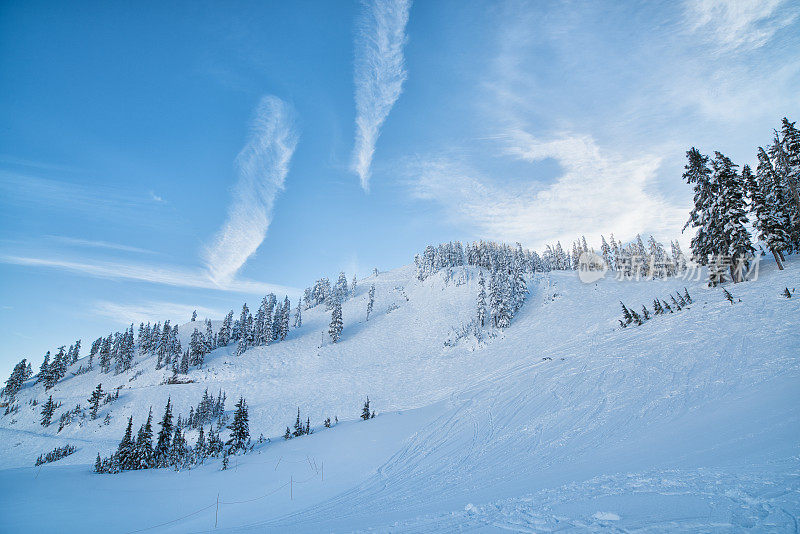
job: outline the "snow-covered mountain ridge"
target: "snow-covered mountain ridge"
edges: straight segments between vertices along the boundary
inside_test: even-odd
[[[800,378],[800,298],[782,298],[783,287],[796,287],[800,264],[793,258],[780,273],[764,263],[758,280],[726,286],[736,299],[729,304],[721,289],[673,278],[638,282],[607,279],[584,285],[571,270],[529,275],[527,301],[506,330],[488,329],[482,341],[454,334],[474,319],[478,268],[464,267],[419,281],[412,265],[361,280],[354,296],[343,302],[343,338],[334,345],[326,335],[331,314],[321,306],[304,312],[303,324],[280,343],[251,349],[237,358],[233,344],[206,355],[204,368],[190,370],[188,384],[162,384],[171,371],[155,369],[155,356],[137,356],[133,370],[119,375],[92,372],[64,379],[49,391],[65,410],[84,403],[99,382],[107,392],[122,384],[119,399],[102,407],[97,420],[43,428],[31,399],[45,400],[43,384],[24,388],[18,395],[19,412],[0,418],[0,486],[18,495],[0,504],[0,512],[14,531],[32,519],[21,500],[33,496],[57,503],[63,513],[33,519],[41,531],[130,531],[171,521],[223,498],[221,524],[215,507],[153,530],[182,532],[212,529],[216,511],[218,527],[275,531],[450,531],[464,528],[530,530],[612,528],[696,531],[749,528],[790,532],[800,508],[798,405]],[[226,392],[229,410],[240,395],[250,405],[250,432],[272,438],[248,455],[236,457],[236,469],[220,472],[218,459],[186,472],[158,470],[96,476],[88,468],[97,453],[114,451],[131,414],[138,427],[151,405],[158,416],[169,396],[184,418],[206,389]],[[619,300],[637,310],[686,287],[695,302],[686,310],[654,318],[639,327],[619,328]],[[315,434],[286,442],[280,438],[299,408],[318,430]],[[68,443],[78,446],[78,452],[42,469],[30,467],[39,454]],[[367,394],[379,414],[373,421],[355,422]],[[367,291],[376,286],[374,312],[365,320]],[[79,480],[87,495],[71,496],[64,490]],[[344,422],[330,429],[320,428],[323,418],[337,416]],[[118,515],[92,511],[100,506],[120,506]],[[187,345],[192,325],[181,325],[182,344]],[[75,502],[90,502],[77,514]],[[297,480],[306,484],[282,491]]]

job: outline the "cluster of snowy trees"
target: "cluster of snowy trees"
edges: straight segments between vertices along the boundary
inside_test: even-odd
[[[195,429],[200,428],[204,425],[213,421],[217,420],[217,427],[220,428],[225,424],[225,407],[226,397],[225,393],[220,390],[215,398],[213,394],[209,395],[207,387],[203,395],[196,408],[194,406],[190,407],[189,414],[184,423],[184,426]]]
[[[748,268],[756,252],[747,225],[752,222],[758,237],[772,253],[780,270],[784,255],[800,250],[800,197],[798,191],[800,176],[800,134],[794,124],[785,117],[782,121],[780,132],[776,131],[772,144],[757,150],[758,162],[755,175],[747,164],[742,169],[723,154],[716,151],[713,160],[693,147],[687,153],[688,160],[683,177],[694,189],[694,205],[687,223],[698,230],[690,243],[694,258],[700,265],[709,265],[709,285],[716,285],[726,280],[726,269],[735,283],[743,280],[743,270]]]
[[[70,346],[68,351],[65,346],[59,347],[56,356],[50,362],[50,350],[46,354],[44,360],[36,377],[36,383],[40,382],[44,383],[46,390],[54,387],[58,381],[65,377],[69,366],[77,362],[80,349],[80,339],[75,344]]]
[[[647,309],[646,305],[642,305],[642,311],[641,315],[632,308],[627,307],[624,303],[620,302],[622,309],[623,319],[619,320],[620,326],[624,328],[632,324],[640,326],[654,315],[661,315],[681,310],[693,302],[686,288],[684,288],[684,293],[676,292],[676,296],[670,295],[672,306],[665,300],[653,299],[653,314]]]
[[[609,240],[601,235],[601,244],[599,252],[589,247],[584,236],[573,242],[571,253],[564,251],[559,241],[554,245],[547,245],[542,257],[543,270],[576,270],[580,268],[587,268],[591,270],[600,270],[605,269],[617,273],[620,278],[638,278],[642,277],[661,278],[677,275],[685,270],[687,261],[677,240],[670,242],[670,252],[652,236],[648,237],[646,246],[641,236],[637,234],[636,239],[626,244],[615,239],[612,233]],[[593,260],[599,257],[600,261],[592,261],[583,266],[580,265],[581,256],[588,253]]]
[[[226,346],[237,342],[236,355],[240,356],[250,347],[267,345],[277,341],[285,340],[289,333],[292,316],[292,308],[289,298],[285,297],[283,301],[279,303],[275,294],[268,294],[263,298],[255,316],[251,313],[246,303],[243,306],[238,319],[234,320],[234,314],[232,310],[225,317],[216,336],[216,346]],[[294,313],[294,327],[302,326],[301,307],[299,301]]]
[[[220,437],[220,427],[215,428],[211,424],[207,435],[202,424],[196,424],[199,429],[198,437],[193,446],[189,444],[182,429],[185,425],[179,420],[173,423],[171,398],[167,403],[154,444],[152,408],[149,413],[146,421],[139,429],[135,438],[133,434],[133,416],[130,417],[125,433],[115,453],[107,458],[102,458],[98,455],[95,464],[95,471],[99,473],[117,473],[121,471],[167,467],[178,469],[187,468],[202,462],[209,457],[217,457],[247,450],[250,444],[249,421],[248,409],[244,398],[240,397],[233,415],[233,422],[227,427],[230,431],[229,439],[224,443]],[[201,403],[206,409],[210,397],[206,392]],[[212,411],[217,409],[218,403],[213,403]],[[224,413],[224,400],[221,408]]]
[[[56,447],[51,451],[38,457],[35,464],[37,466],[57,461],[72,454],[77,450],[75,446],[68,444],[62,447]]]
[[[25,381],[29,379],[32,375],[31,366],[24,357],[20,362],[16,364],[10,376],[5,382],[5,386],[2,391],[2,395],[10,400],[14,399],[16,395],[21,389]]]
[[[357,276],[353,276],[352,282],[348,284],[347,278],[344,272],[340,272],[337,282],[332,286],[328,278],[322,278],[316,281],[314,285],[304,290],[303,302],[306,310],[324,304],[327,310],[331,310],[331,319],[328,330],[331,341],[335,343],[339,341],[344,327],[342,313],[342,303],[349,297],[355,294],[357,283]],[[367,321],[374,301],[374,285],[370,291],[370,298],[367,309]],[[300,306],[297,310],[297,317],[300,318]]]
[[[443,269],[450,270],[457,267],[468,265],[480,267],[479,284],[479,291],[477,303],[477,326],[483,327],[489,324],[496,328],[505,328],[509,326],[513,317],[523,304],[528,292],[525,275],[531,273],[544,270],[541,259],[536,252],[524,250],[519,243],[514,247],[494,242],[482,241],[463,246],[459,241],[440,244],[437,248],[429,244],[422,254],[415,257],[417,277],[421,281]],[[488,288],[483,274],[484,270],[488,271],[489,277]]]
[[[316,281],[314,285],[304,290],[303,301],[306,309],[310,309],[324,303],[328,310],[332,309],[336,302],[342,302],[355,293],[357,285],[357,278],[355,274],[350,285],[344,272],[340,272],[337,282],[332,286],[328,278],[322,278]]]

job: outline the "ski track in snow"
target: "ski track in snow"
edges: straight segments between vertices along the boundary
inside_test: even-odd
[[[345,331],[340,345],[319,344],[330,314],[310,309],[301,329],[284,342],[250,351],[237,362],[229,346],[210,355],[206,369],[189,374],[203,380],[187,386],[156,386],[165,373],[147,372],[122,391],[111,427],[92,428],[93,436],[70,426],[66,438],[35,424],[37,412],[9,426],[7,416],[0,420],[0,460],[6,468],[31,464],[29,457],[66,442],[81,444],[81,452],[45,469],[91,461],[98,450],[113,450],[127,423],[116,411],[140,417],[152,403],[157,419],[169,393],[184,416],[206,388],[228,392],[228,408],[243,393],[251,407],[251,433],[279,436],[298,406],[316,420],[334,414],[354,416],[367,393],[382,416],[367,423],[351,423],[291,442],[275,442],[240,460],[253,481],[280,473],[312,477],[292,505],[256,500],[214,531],[325,532],[600,531],[638,532],[757,531],[797,532],[800,509],[800,420],[799,299],[780,299],[782,287],[797,284],[800,262],[792,259],[782,273],[763,266],[760,280],[728,287],[740,302],[730,305],[718,290],[678,280],[581,284],[573,272],[533,276],[530,296],[510,328],[479,346],[463,339],[454,349],[442,346],[450,329],[471,319],[477,287],[473,269],[467,269],[464,285],[445,284],[443,272],[420,284],[409,266],[359,282],[358,294],[344,304]],[[653,319],[641,327],[617,328],[620,299],[636,310],[687,286],[695,302],[688,309]],[[179,510],[144,497],[141,505],[161,508],[144,527],[202,508],[218,486],[235,480],[209,466],[190,471],[205,484],[203,502],[189,502]],[[156,477],[184,492],[183,502],[199,491],[187,482],[189,474],[131,473],[101,478],[110,486]],[[66,409],[85,398],[99,379],[95,374],[75,377],[53,388]],[[211,530],[207,512],[153,531],[185,532]],[[269,486],[238,487],[243,501],[282,488],[283,478]],[[323,485],[303,463],[313,459],[333,466]],[[363,320],[366,291],[376,283],[376,311],[368,323]],[[0,470],[0,489],[18,478],[25,470]],[[151,357],[138,364],[152,367]]]

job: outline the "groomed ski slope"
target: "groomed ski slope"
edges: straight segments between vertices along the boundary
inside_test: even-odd
[[[154,370],[151,356],[137,360],[138,377],[89,374],[67,379],[52,390],[65,409],[85,400],[96,383],[126,383],[118,401],[103,408],[112,410],[112,425],[73,425],[58,434],[37,424],[38,410],[28,407],[25,395],[44,396],[40,386],[23,390],[16,424],[0,418],[0,511],[4,531],[115,532],[248,532],[605,531],[797,531],[800,508],[800,368],[800,297],[781,298],[782,288],[798,286],[800,263],[793,259],[781,273],[764,261],[758,281],[726,286],[738,301],[732,306],[719,290],[680,280],[582,284],[574,272],[555,272],[531,278],[529,299],[508,329],[480,343],[469,337],[447,348],[450,330],[472,319],[477,285],[475,269],[456,270],[448,283],[443,272],[420,283],[409,266],[361,282],[356,296],[344,304],[344,334],[340,344],[321,343],[330,314],[312,309],[286,342],[251,350],[236,360],[232,346],[209,355],[205,369],[189,373],[197,384],[158,385],[168,373]],[[273,438],[250,454],[232,458],[231,469],[221,473],[219,460],[183,472],[157,470],[98,476],[89,471],[95,454],[113,451],[132,412],[137,426],[152,403],[157,419],[169,395],[184,416],[206,388],[226,390],[229,410],[240,393],[251,406],[251,433]],[[695,301],[687,310],[654,318],[640,327],[618,328],[619,299],[637,310],[686,286]],[[318,428],[324,416],[339,414],[341,424],[286,443],[279,437],[299,406]],[[37,455],[65,442],[79,446],[77,454],[39,469],[30,466]],[[367,394],[380,415],[369,422],[354,421]],[[376,311],[365,323],[366,291],[376,283]]]

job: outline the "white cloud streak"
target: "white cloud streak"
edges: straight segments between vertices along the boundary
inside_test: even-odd
[[[684,5],[684,15],[693,32],[702,33],[722,51],[729,51],[755,49],[764,46],[780,29],[789,25],[796,19],[798,13],[783,9],[786,4],[785,0],[689,0]]]
[[[669,237],[685,218],[688,208],[672,206],[656,194],[647,191],[661,162],[657,157],[645,157],[629,160],[602,151],[591,137],[565,134],[546,141],[538,140],[521,130],[515,130],[508,138],[505,154],[518,159],[535,162],[551,158],[557,160],[564,172],[552,185],[543,186],[535,182],[525,185],[497,185],[476,171],[445,158],[428,159],[412,164],[410,171],[414,177],[411,193],[417,198],[432,200],[440,203],[453,221],[473,225],[480,236],[507,241],[519,241],[527,246],[538,248],[556,239],[571,240],[583,234],[592,239],[612,233],[624,239],[646,230]]]
[[[68,245],[72,245],[82,247],[106,249],[143,254],[156,254],[153,251],[136,247],[116,243],[94,240],[90,240],[78,238],[74,238],[63,236],[45,236],[48,238]]]
[[[403,84],[407,77],[404,61],[403,48],[407,40],[405,29],[409,18],[410,0],[369,0],[364,2],[355,41],[355,70],[356,136],[351,168],[359,177],[362,188],[368,192],[371,173],[371,165],[381,127],[402,92]]]
[[[300,293],[298,289],[242,279],[231,280],[224,283],[217,283],[209,278],[205,271],[171,267],[165,267],[143,264],[116,262],[104,262],[96,261],[88,262],[57,258],[43,258],[7,255],[0,257],[0,263],[12,264],[22,266],[51,268],[99,278],[115,280],[132,280],[177,287],[231,291],[249,294],[262,294],[270,292],[295,296]]]
[[[106,301],[97,301],[92,306],[92,311],[97,315],[109,318],[121,324],[138,324],[142,322],[156,322],[168,319],[182,324],[190,320],[193,311],[197,311],[199,320],[207,318],[214,320],[222,317],[223,313],[219,310],[171,302],[155,301],[131,304],[123,304]]]
[[[296,146],[297,138],[294,122],[294,112],[290,105],[273,96],[264,96],[256,109],[248,142],[237,157],[238,180],[234,188],[226,222],[216,235],[213,242],[204,252],[204,257],[210,277],[220,285],[230,284],[239,270],[265,239],[272,217],[276,197],[283,188],[290,161]]]

